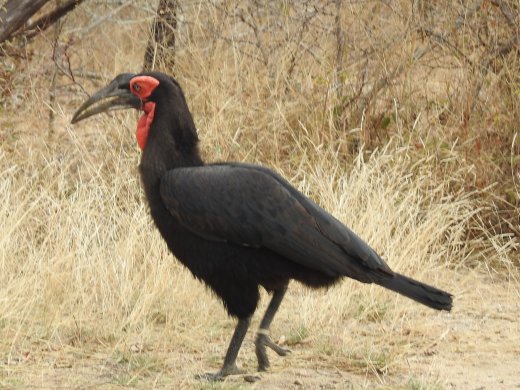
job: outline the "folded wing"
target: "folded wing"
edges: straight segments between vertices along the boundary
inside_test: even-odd
[[[168,210],[183,226],[197,235],[209,240],[251,247],[265,247],[296,263],[332,276],[345,275],[364,282],[371,282],[394,274],[375,251],[343,224],[298,191],[279,175],[269,169],[254,165],[242,164],[215,164],[201,167],[176,169],[166,173],[161,181],[161,197]]]

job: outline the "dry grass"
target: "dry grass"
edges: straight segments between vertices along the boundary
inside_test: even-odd
[[[132,359],[154,359],[153,367],[128,368],[137,378],[182,364],[177,360],[169,364],[147,350],[188,351],[197,356],[199,370],[218,364],[232,324],[218,303],[181,267],[174,261],[150,221],[140,192],[136,173],[137,151],[105,147],[103,154],[90,152],[105,145],[122,145],[129,134],[125,131],[115,136],[107,136],[103,129],[117,126],[114,120],[103,120],[94,127],[100,136],[86,144],[76,133],[69,133],[71,142],[77,153],[36,158],[22,166],[13,164],[4,153],[0,159],[3,175],[0,183],[5,199],[0,211],[2,221],[1,274],[2,352],[7,386],[12,376],[16,377],[16,367],[30,363],[60,365],[47,355],[54,351],[91,356],[101,349],[103,359],[120,365],[133,364]],[[303,191],[309,194],[374,245],[394,268],[444,287],[459,295],[462,288],[446,280],[446,268],[464,264],[472,246],[464,238],[478,208],[470,196],[462,194],[457,197],[449,194],[446,182],[433,183],[428,173],[433,169],[434,159],[411,163],[405,150],[389,149],[375,153],[366,163],[359,159],[348,175],[341,172],[340,165],[328,158],[315,158],[311,166],[303,165],[304,177],[293,182]],[[413,347],[409,344],[389,346],[385,335],[352,339],[351,328],[362,326],[400,328],[419,312],[426,316],[426,310],[375,287],[368,287],[347,281],[324,293],[315,293],[294,285],[273,328],[273,334],[285,334],[290,344],[309,343],[312,347],[302,358],[312,364],[341,367],[349,371],[362,372],[373,365],[376,372],[399,371],[402,357]],[[250,349],[245,348],[249,369],[254,365]],[[129,115],[123,121],[132,123],[135,119]]]
[[[501,294],[505,316],[517,309],[511,302],[518,296],[515,263],[519,242],[508,232],[487,230],[483,215],[502,218],[487,200],[490,189],[467,189],[468,178],[480,176],[456,142],[417,149],[416,142],[437,131],[432,122],[402,118],[404,108],[394,103],[393,132],[379,147],[366,152],[361,141],[371,140],[363,121],[339,127],[338,98],[329,74],[335,65],[334,40],[329,31],[304,30],[301,41],[328,54],[318,61],[310,54],[298,58],[298,65],[288,74],[298,42],[291,41],[285,46],[273,46],[266,64],[262,59],[262,46],[231,44],[225,39],[234,27],[224,23],[216,7],[185,8],[185,24],[181,24],[176,74],[183,85],[200,132],[203,151],[208,160],[235,160],[261,162],[275,169],[373,245],[396,270],[447,289],[456,295],[454,315],[435,313],[379,288],[346,281],[325,292],[312,292],[294,283],[272,327],[272,334],[281,335],[296,353],[287,359],[273,359],[273,372],[256,385],[247,385],[239,378],[220,384],[201,384],[193,379],[193,374],[218,367],[233,325],[218,301],[172,258],[148,216],[136,169],[140,156],[133,137],[136,116],[132,113],[119,114],[113,118],[101,117],[72,128],[67,121],[83,96],[70,94],[67,79],[62,77],[52,134],[48,134],[48,80],[54,66],[47,59],[54,43],[43,36],[34,46],[33,60],[17,65],[25,71],[13,75],[13,91],[1,110],[0,189],[0,344],[0,387],[83,388],[87,387],[186,388],[316,388],[322,385],[338,388],[393,386],[412,389],[445,388],[451,379],[439,376],[451,362],[434,358],[442,350],[457,352],[459,339],[473,319],[488,315],[494,294]],[[107,5],[105,12],[88,3],[65,24],[63,41],[74,35],[76,42],[59,46],[69,54],[73,67],[112,77],[119,72],[139,69],[144,47],[145,24],[152,14],[146,2]],[[240,356],[241,364],[253,372],[255,361],[250,335]],[[94,15],[113,12],[107,23],[84,32],[76,27],[96,24]],[[104,82],[80,82],[90,92]],[[300,30],[288,22],[291,37]],[[269,30],[257,39],[269,41]]]

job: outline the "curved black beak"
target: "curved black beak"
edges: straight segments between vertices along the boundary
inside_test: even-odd
[[[72,124],[76,123],[82,120],[99,113],[123,109],[132,108],[139,109],[141,106],[141,100],[136,96],[130,92],[130,80],[136,75],[128,73],[124,73],[117,76],[109,85],[98,91],[89,99],[83,103],[75,113],[71,121]]]

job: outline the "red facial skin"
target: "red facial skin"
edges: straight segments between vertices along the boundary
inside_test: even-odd
[[[132,93],[140,98],[142,103],[142,108],[144,112],[138,122],[136,133],[137,142],[142,151],[144,150],[148,137],[151,125],[154,117],[155,109],[155,103],[147,100],[159,84],[158,80],[150,76],[136,76],[130,80],[130,89]]]
[[[144,101],[152,94],[154,90],[159,84],[158,80],[150,76],[137,76],[132,78],[130,82],[130,91]]]

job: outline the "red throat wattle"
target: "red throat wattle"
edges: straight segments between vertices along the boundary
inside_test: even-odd
[[[141,99],[143,114],[139,120],[137,125],[136,136],[139,147],[143,150],[145,148],[149,134],[151,125],[154,119],[155,107],[155,103],[151,101],[147,100],[159,84],[159,81],[153,77],[149,76],[135,76],[130,82],[130,89],[132,93]]]
[[[137,142],[142,151],[144,150],[148,137],[151,125],[154,117],[155,109],[155,103],[150,101],[143,104],[143,109],[144,113],[140,118],[138,122],[136,133]]]

